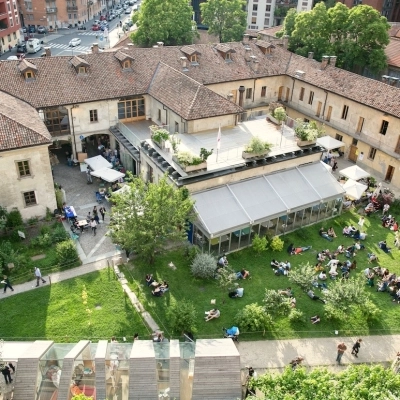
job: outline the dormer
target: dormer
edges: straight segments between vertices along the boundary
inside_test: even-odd
[[[194,66],[199,65],[199,58],[198,56],[202,54],[193,47],[189,46],[185,46],[180,49],[185,55],[189,62]]]
[[[232,56],[231,58],[232,53],[236,53],[236,51],[228,46],[224,44],[218,44],[214,47],[226,62],[232,62]]]
[[[83,75],[87,74],[89,69],[90,65],[87,61],[80,57],[76,56],[74,56],[70,61],[70,62],[75,69],[78,74],[79,75]]]
[[[259,41],[261,42],[257,42],[256,44],[262,52],[264,54],[268,56],[273,54],[273,49],[274,51],[275,47],[274,45],[270,43],[263,42]]]
[[[121,51],[118,51],[114,56],[119,62],[124,72],[125,71],[132,71],[132,67],[134,59],[134,58]]]
[[[35,80],[38,70],[36,66],[30,62],[25,59],[24,59],[19,63],[18,68],[19,70],[24,77],[26,81],[30,81]]]

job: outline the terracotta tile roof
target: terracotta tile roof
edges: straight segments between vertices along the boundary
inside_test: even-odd
[[[282,28],[281,24],[280,26],[276,26],[259,31],[257,33],[261,35],[267,35],[273,37],[275,37],[276,32],[280,31]]]
[[[23,59],[23,60],[19,62],[18,67],[19,71],[22,73],[26,72],[24,71],[32,70],[36,72],[37,70],[37,66],[25,59]]]
[[[387,62],[389,66],[399,67],[400,69],[400,39],[399,39],[392,37],[389,43],[385,49],[385,53],[387,57]]]
[[[214,46],[215,49],[223,53],[233,53],[236,51],[229,46],[225,44],[218,44]]]
[[[121,51],[117,51],[115,54],[115,58],[119,61],[122,62],[126,60],[132,60],[133,62],[133,57],[129,55],[128,55]]]
[[[0,91],[0,151],[51,143],[52,139],[45,125],[41,119],[36,109],[23,101]]]
[[[180,50],[186,55],[190,56],[196,54],[200,54],[196,49],[196,48],[189,46],[183,46]]]
[[[148,90],[148,93],[157,100],[187,120],[192,120],[222,115],[235,114],[244,111],[241,107],[219,95],[205,86],[188,77],[183,73],[172,68],[160,61]]]
[[[70,63],[76,68],[80,66],[82,66],[89,67],[90,65],[86,60],[80,57],[76,56],[75,55],[72,59],[71,57]]]

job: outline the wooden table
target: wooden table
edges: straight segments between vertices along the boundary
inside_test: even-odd
[[[79,227],[88,225],[88,223],[86,219],[84,220],[78,221],[78,224],[77,224]]]

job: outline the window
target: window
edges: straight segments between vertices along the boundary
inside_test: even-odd
[[[389,123],[388,121],[384,120],[383,119],[379,133],[383,135],[385,135],[386,134]]]
[[[314,92],[312,91],[310,91],[310,93],[308,103],[310,105],[312,105],[314,96]]]
[[[261,97],[266,97],[266,86],[262,86],[261,91]]]
[[[37,204],[35,192],[34,191],[30,191],[28,192],[24,192],[23,194],[24,198],[25,206],[33,206]]]
[[[24,161],[21,161],[17,162],[18,172],[20,178],[24,177],[31,176],[30,168],[28,159]]]
[[[175,132],[178,133],[179,133],[179,123],[177,122],[175,122]]]
[[[357,146],[358,144],[358,140],[354,138],[352,140],[352,144],[353,146]]]
[[[131,63],[130,65],[130,60],[125,60],[123,63],[123,69],[130,69]]]
[[[309,123],[311,121],[309,119],[305,118],[303,119],[305,123]]]
[[[257,20],[257,18],[256,17],[252,17],[251,22],[251,24],[256,24]]]
[[[266,5],[266,12],[270,12],[271,10],[271,5]]]
[[[118,116],[119,120],[133,120],[142,119],[145,115],[145,107],[144,98],[140,97],[141,98],[129,99],[118,102]],[[158,116],[160,122],[161,120],[161,109],[159,109]]]
[[[225,60],[226,60],[230,61],[231,59],[231,53],[226,53],[225,56]]]
[[[161,121],[161,109],[158,109],[158,121]]]
[[[194,54],[190,56],[190,62],[194,63],[192,62],[197,62],[197,54]]]
[[[368,156],[369,159],[374,160],[376,153],[377,149],[373,147],[370,147],[370,150]]]
[[[300,90],[299,99],[301,101],[303,101],[304,97],[305,88],[304,90],[303,86]]]
[[[400,154],[400,134],[398,140],[395,150],[395,153]]]
[[[363,124],[364,126],[364,121],[365,121],[363,117],[359,117],[357,128],[356,132],[360,133],[362,132]]]
[[[33,79],[34,77],[33,73],[31,71],[27,71],[25,74],[25,78],[26,80]]]
[[[343,136],[339,134],[336,134],[335,139],[341,141],[343,140]]]
[[[246,99],[251,99],[252,97],[252,88],[247,88],[246,91]]]
[[[348,111],[349,107],[346,105],[343,106],[342,114],[341,118],[345,120],[347,119]]]
[[[8,38],[8,42],[11,42],[11,35],[8,35],[7,38]]]
[[[90,122],[98,122],[98,115],[97,110],[92,110],[88,111],[90,112]]]
[[[257,4],[253,4],[253,11],[258,11],[258,5]]]
[[[81,74],[85,74],[86,72],[86,68],[82,66],[81,65],[78,69],[78,73]]]
[[[320,117],[322,105],[322,102],[319,101],[317,107],[316,116],[319,117]]]
[[[329,122],[331,118],[332,110],[332,106],[329,106],[328,109],[327,114],[325,120]]]

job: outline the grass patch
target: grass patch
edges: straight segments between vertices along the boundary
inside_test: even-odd
[[[381,317],[370,326],[361,318],[356,317],[342,324],[330,322],[324,318],[324,304],[313,301],[300,288],[290,284],[285,276],[275,276],[269,264],[272,258],[282,261],[290,259],[292,269],[307,261],[315,265],[317,252],[323,249],[335,250],[341,243],[347,246],[353,243],[353,239],[342,236],[342,227],[350,223],[356,225],[359,218],[355,212],[348,212],[330,220],[281,237],[285,242],[284,250],[279,253],[268,251],[258,257],[250,248],[228,255],[228,261],[235,271],[245,268],[251,272],[252,279],[240,281],[246,291],[242,299],[231,299],[218,288],[216,281],[205,281],[193,278],[182,250],[176,250],[158,257],[153,266],[137,261],[124,272],[131,287],[139,296],[146,310],[149,311],[160,327],[172,337],[176,337],[180,334],[173,334],[167,318],[167,310],[173,302],[188,299],[192,300],[197,310],[198,338],[221,337],[223,327],[228,327],[234,324],[235,316],[246,304],[255,303],[262,304],[265,289],[283,289],[291,285],[297,300],[297,309],[303,311],[306,318],[306,322],[290,322],[287,317],[275,318],[273,328],[268,332],[251,333],[241,332],[241,338],[247,340],[266,338],[271,339],[321,337],[334,336],[334,331],[338,330],[341,335],[399,334],[398,322],[399,306],[391,301],[391,297],[386,293],[377,293],[374,288],[369,288],[373,302],[383,311]],[[367,265],[367,252],[372,251],[379,255],[380,265],[400,276],[399,251],[395,248],[391,254],[386,254],[378,248],[378,241],[386,239],[389,247],[393,245],[394,233],[381,226],[380,216],[375,214],[366,219],[364,226],[368,236],[364,243],[366,250],[358,252],[356,259],[359,267],[350,274],[362,274]],[[152,297],[150,289],[146,286],[144,278],[146,273],[152,273],[158,281],[167,280],[171,289],[161,298]],[[213,307],[210,303],[211,299],[217,299],[217,306],[221,311],[221,318],[204,323],[204,312]],[[286,249],[289,243],[293,243],[297,246],[313,245],[312,250],[296,256],[288,256]],[[318,231],[321,226],[328,227],[333,226],[338,236],[332,243],[318,236]],[[322,322],[316,326],[310,323],[309,318],[316,314],[321,315]],[[172,260],[177,270],[172,270],[168,265]],[[340,257],[341,261],[345,259],[344,255]],[[315,294],[320,295],[317,289]]]
[[[108,339],[116,335],[121,342],[123,336],[130,342],[136,332],[142,337],[149,337],[149,332],[142,319],[125,296],[119,282],[115,280],[113,272],[109,268],[55,284],[42,286],[34,290],[3,299],[0,303],[0,313],[7,316],[9,324],[3,324],[0,328],[0,336],[5,340],[26,340],[49,339],[59,342],[76,342],[82,339],[87,339],[95,341],[99,339]],[[85,285],[88,296],[87,308],[91,311],[89,316],[82,299],[82,291]]]

